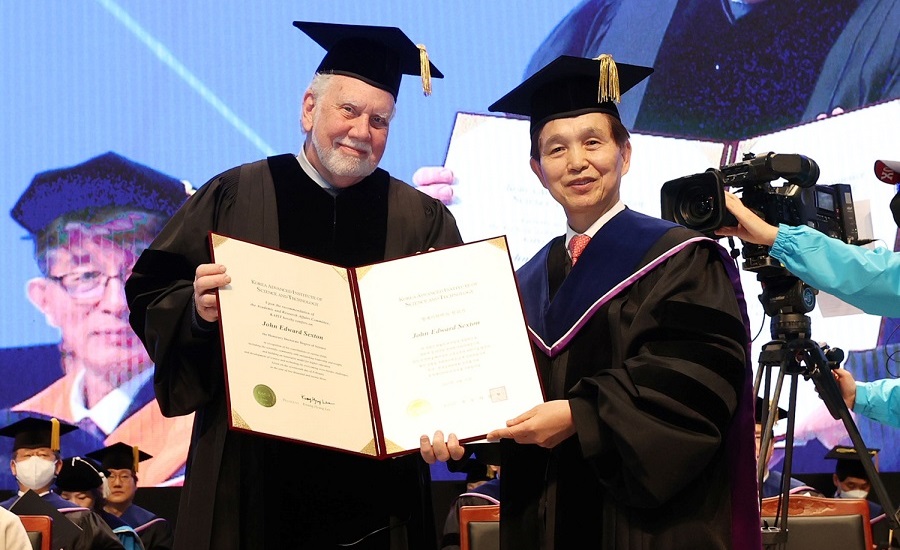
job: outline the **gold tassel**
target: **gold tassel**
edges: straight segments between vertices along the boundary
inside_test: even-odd
[[[134,473],[138,473],[139,461],[139,447],[136,445],[132,447],[133,453],[133,469]]]
[[[432,90],[431,87],[431,82],[430,63],[426,49],[423,44],[418,44],[417,46],[420,52],[420,71],[424,95],[427,96],[431,95]]]
[[[609,102],[619,103],[621,98],[618,73],[616,65],[611,55],[607,54],[602,54],[595,59],[600,61],[600,70],[598,90],[598,103]]]
[[[60,424],[59,420],[55,418],[50,418],[51,426],[51,451],[60,451]]]

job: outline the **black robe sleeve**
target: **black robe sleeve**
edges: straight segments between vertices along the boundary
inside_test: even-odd
[[[206,405],[221,388],[222,371],[214,367],[219,348],[217,331],[197,331],[193,319],[193,281],[197,265],[211,262],[207,233],[217,228],[218,219],[236,206],[237,168],[215,178],[198,190],[173,217],[139,259],[126,285],[126,295],[130,311],[130,322],[156,364],[154,383],[157,399],[164,416],[188,415]]]

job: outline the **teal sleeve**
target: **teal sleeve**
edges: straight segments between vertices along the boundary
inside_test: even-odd
[[[857,382],[857,392],[853,411],[870,419],[896,427],[900,427],[900,379],[882,379],[871,382]]]
[[[781,224],[776,239],[770,250],[770,255],[781,262],[787,270],[811,286],[834,296],[871,314],[892,317],[900,317],[900,255],[885,248],[869,249],[847,244],[806,226],[789,226]]]

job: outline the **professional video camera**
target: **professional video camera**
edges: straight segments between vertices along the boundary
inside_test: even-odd
[[[770,152],[758,158],[751,153],[745,155],[743,161],[666,182],[661,188],[661,209],[663,218],[696,230],[715,238],[714,231],[723,226],[736,226],[737,222],[724,206],[724,188],[741,188],[741,202],[771,224],[808,225],[830,236],[852,244],[859,240],[850,186],[845,184],[815,185],[819,175],[819,167],[813,160],[798,154],[778,154]],[[744,270],[761,271],[776,266],[768,256],[768,247],[746,243],[742,252],[745,259]],[[784,178],[784,185],[776,186],[771,182]]]

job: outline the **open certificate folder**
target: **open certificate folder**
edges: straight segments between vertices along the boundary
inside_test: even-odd
[[[211,234],[214,261],[226,266],[232,282],[218,292],[230,421],[233,428],[379,458],[416,452],[421,434],[431,437],[438,428],[465,441],[480,439],[491,430],[504,427],[506,421],[544,401],[505,237],[498,237],[355,268],[340,267],[217,234]]]

